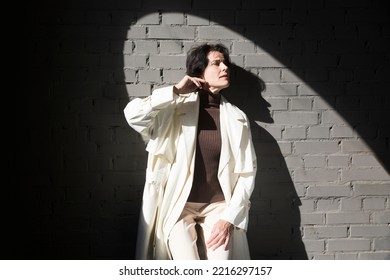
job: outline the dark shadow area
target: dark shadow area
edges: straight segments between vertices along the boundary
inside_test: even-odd
[[[258,170],[256,176],[256,184],[251,201],[251,218],[248,229],[248,239],[252,259],[308,259],[303,242],[300,228],[301,220],[299,207],[301,203],[296,191],[280,148],[274,137],[257,123],[274,123],[269,110],[271,106],[261,95],[266,88],[264,81],[252,73],[234,64],[231,67],[231,86],[221,93],[230,101],[246,113],[251,123],[252,135],[258,160]]]
[[[88,0],[58,3],[43,1],[23,8],[24,27],[28,30],[27,40],[23,41],[22,61],[27,65],[25,87],[13,103],[15,112],[23,117],[23,122],[17,122],[11,131],[14,138],[9,153],[11,165],[11,187],[14,193],[8,202],[11,220],[7,247],[2,251],[4,259],[132,259],[134,254],[136,229],[144,176],[139,170],[146,166],[146,155],[142,141],[127,125],[122,112],[129,96],[136,93],[134,88],[126,89],[123,56],[123,45],[134,22],[153,12],[181,12],[218,23],[250,40],[274,58],[252,62],[257,67],[276,67],[283,64],[309,86],[301,92],[321,96],[369,146],[386,170],[390,171],[389,134],[389,20],[385,1],[375,1],[350,7],[336,1],[252,1],[248,0],[226,1],[221,5],[207,1],[155,0],[133,1],[110,1]],[[301,241],[300,227],[299,201],[279,147],[273,137],[252,121],[270,122],[267,105],[261,97],[262,85],[244,69],[236,68],[239,77],[250,81],[230,89],[245,93],[244,99],[227,92],[227,97],[246,112],[251,119],[259,162],[259,168],[252,212],[257,218],[251,219],[249,234],[253,259],[303,259],[307,257]],[[240,11],[249,12],[248,16],[238,18]],[[260,19],[251,22],[251,13]]]

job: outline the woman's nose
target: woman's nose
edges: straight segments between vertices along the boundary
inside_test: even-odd
[[[221,62],[220,65],[222,70],[227,70],[228,68],[228,66],[223,62]]]

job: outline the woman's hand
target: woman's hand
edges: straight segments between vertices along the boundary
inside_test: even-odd
[[[209,239],[206,243],[206,246],[212,250],[214,250],[218,248],[223,245],[225,251],[227,250],[232,232],[233,232],[234,226],[230,223],[224,220],[219,220],[213,227],[211,235]]]
[[[178,94],[183,94],[193,92],[197,89],[199,88],[201,89],[206,85],[206,81],[203,79],[195,77],[191,77],[187,75],[185,76],[184,76],[182,80],[173,87],[174,93]]]

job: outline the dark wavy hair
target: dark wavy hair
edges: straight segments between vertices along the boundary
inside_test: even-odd
[[[203,44],[194,46],[189,50],[187,54],[186,65],[186,74],[193,77],[201,77],[203,73],[209,62],[208,57],[209,52],[216,51],[222,53],[224,59],[224,63],[229,67],[231,63],[230,60],[228,48],[221,44],[213,44],[205,43]]]

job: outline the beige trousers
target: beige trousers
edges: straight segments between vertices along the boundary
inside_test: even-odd
[[[224,251],[223,245],[213,251],[207,248],[205,244],[209,238],[214,225],[219,219],[225,207],[225,201],[210,203],[203,203],[187,202],[178,221],[174,226],[169,236],[168,241],[170,251],[174,260],[197,260],[201,259],[216,260],[227,260],[231,258],[231,246],[232,242],[229,242],[228,250]]]

